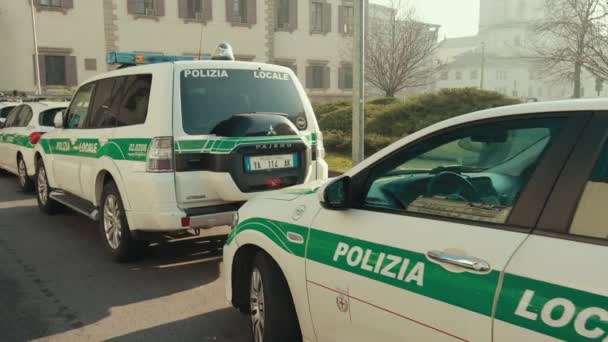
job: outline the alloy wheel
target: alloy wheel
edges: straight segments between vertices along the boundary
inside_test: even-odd
[[[250,313],[251,323],[254,340],[256,342],[263,342],[264,329],[265,307],[263,284],[261,273],[257,268],[254,268],[251,276],[250,297]]]
[[[48,185],[46,177],[45,168],[41,167],[38,172],[37,184],[38,196],[40,201],[42,205],[46,205],[48,198]]]
[[[23,159],[19,159],[18,166],[18,175],[20,184],[23,188],[26,184],[27,180],[27,174],[26,167],[25,163]]]
[[[104,218],[104,228],[106,239],[110,247],[115,250],[119,248],[121,242],[122,236],[121,210],[118,203],[117,197],[113,194],[108,194],[105,200],[104,205],[104,210],[103,214]]]

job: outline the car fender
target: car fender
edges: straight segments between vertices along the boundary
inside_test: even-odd
[[[36,156],[39,155],[46,170],[47,179],[50,187],[52,188],[56,188],[57,184],[55,180],[54,175],[52,164],[53,162],[53,158],[52,154],[47,154],[46,151],[50,151],[50,142],[47,140],[41,139],[34,149],[34,160],[36,160]]]
[[[103,188],[104,174],[105,173],[109,174],[113,179],[119,191],[123,204],[125,210],[130,210],[131,206],[122,175],[118,166],[112,158],[103,155],[97,162],[98,167],[95,173],[94,184],[93,190],[94,190],[95,205],[100,207],[101,201],[101,196]]]
[[[305,251],[309,228],[320,207],[314,193],[291,200],[283,200],[255,198],[243,206],[239,211],[240,223],[231,233],[228,239],[228,246],[234,239],[238,247],[237,254],[239,249],[249,245],[255,246],[263,250],[273,258],[283,273],[290,289],[304,339],[314,340],[314,333],[308,300]],[[294,233],[303,239],[299,244],[287,236]]]

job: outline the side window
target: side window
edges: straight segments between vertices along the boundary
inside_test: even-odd
[[[94,98],[92,102],[89,120],[86,127],[89,128],[106,128],[115,127],[117,114],[114,107],[112,109],[112,103],[114,92],[114,90],[120,82],[125,77],[116,77],[97,81]]]
[[[606,222],[608,219],[608,213],[606,212],[605,205],[608,201],[608,142],[606,142],[602,153],[597,161],[592,174],[586,185],[580,200],[570,228],[570,234],[604,239],[608,239],[608,226]]]
[[[137,75],[129,76],[126,81],[120,98],[119,109],[119,114],[117,120],[117,127],[141,124],[145,122],[147,116],[150,92],[152,83],[152,75],[147,74],[145,75]]]
[[[13,126],[23,127],[27,127],[30,122],[32,118],[33,114],[32,109],[28,105],[24,105],[21,111],[18,116],[16,124]]]
[[[556,137],[562,124],[562,119],[558,118],[540,119],[510,120],[502,122],[476,125],[447,132],[409,146],[386,160],[374,168],[368,177],[367,192],[360,201],[363,207],[372,210],[376,208],[485,222],[502,223],[506,222],[512,208],[550,142]]]
[[[89,106],[93,91],[94,87],[93,83],[82,86],[74,97],[68,110],[67,117],[67,121],[65,127],[69,129],[82,128],[86,120],[89,110]]]
[[[17,106],[10,111],[7,117],[6,123],[5,124],[5,128],[11,127],[15,127],[18,121],[19,115],[24,106]]]
[[[62,111],[66,109],[64,108],[55,108],[47,110],[46,110],[42,112],[39,114],[38,123],[41,126],[50,127],[54,127],[54,119],[57,113],[61,112]]]

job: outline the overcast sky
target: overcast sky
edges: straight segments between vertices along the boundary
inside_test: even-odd
[[[445,35],[450,38],[477,34],[479,18],[479,0],[407,0],[410,6],[413,6],[416,10],[417,15],[421,17],[425,22],[441,25],[440,38],[443,39]],[[387,0],[370,0],[370,2],[382,3],[386,4]]]

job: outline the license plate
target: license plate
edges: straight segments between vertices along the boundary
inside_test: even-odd
[[[297,154],[285,154],[281,155],[255,156],[249,156],[245,157],[245,167],[247,172],[255,171],[270,170],[281,169],[294,168],[298,166]]]

